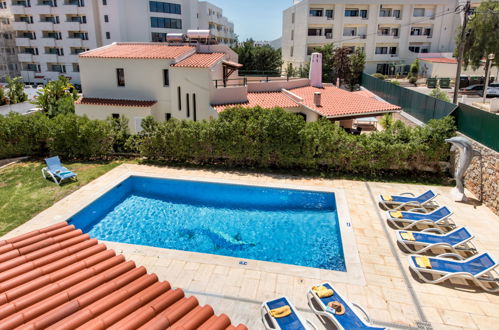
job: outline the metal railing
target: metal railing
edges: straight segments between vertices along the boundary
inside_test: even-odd
[[[221,79],[213,80],[216,88],[236,87],[240,87],[247,86],[247,79],[248,78],[244,77],[243,78],[227,79],[228,80]]]

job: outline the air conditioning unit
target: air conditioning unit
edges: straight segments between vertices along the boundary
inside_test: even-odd
[[[360,35],[361,40],[362,39],[366,39],[367,37],[367,35]]]

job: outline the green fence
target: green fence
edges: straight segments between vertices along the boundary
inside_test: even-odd
[[[458,129],[458,131],[469,137],[494,150],[499,151],[499,115],[481,110],[465,104],[460,103],[458,108],[451,114],[456,118],[456,122]]]
[[[402,107],[405,112],[425,123],[432,119],[439,119],[452,114],[455,117],[458,131],[471,138],[499,152],[499,115],[491,113],[463,104],[456,105],[448,102],[442,101],[427,95],[399,86],[390,83],[363,73],[362,78],[362,86],[366,88],[378,96],[391,103]]]
[[[449,115],[456,107],[454,104],[439,100],[433,97],[402,87],[393,84],[371,76],[364,73],[362,77],[362,85],[369,90],[385,100],[391,103],[402,107],[404,111],[419,120],[425,123],[432,119],[438,119]]]

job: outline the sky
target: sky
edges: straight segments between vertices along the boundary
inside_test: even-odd
[[[282,14],[283,10],[291,6],[294,0],[207,0],[222,9],[225,16],[235,23],[235,32],[239,37],[239,41],[243,41],[249,38],[252,38],[257,41],[272,41],[282,36]]]

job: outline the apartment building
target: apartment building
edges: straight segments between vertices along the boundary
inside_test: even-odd
[[[175,0],[161,1],[139,0],[12,0],[8,1],[0,1],[0,23],[3,44],[0,44],[0,57],[7,68],[16,69],[27,83],[45,83],[56,78],[60,75],[66,75],[74,84],[80,84],[80,70],[78,62],[78,55],[83,52],[115,42],[165,42],[167,33],[186,33],[188,29],[208,29],[218,42],[228,44],[235,42],[234,26],[223,14],[221,9],[209,3],[196,0]],[[0,80],[4,75],[15,73],[15,70],[3,70],[0,64]],[[2,45],[11,40],[8,47]]]
[[[455,49],[455,34],[463,16],[455,12],[455,8],[464,1],[457,0],[295,0],[293,5],[283,12],[283,25],[282,48],[284,62],[299,66],[309,62],[311,54],[316,47],[331,43],[336,47],[347,47],[354,51],[361,48],[366,54],[366,73],[396,74],[404,72],[409,64],[421,54],[434,53],[449,53]],[[477,7],[481,1],[473,1],[472,6]]]

